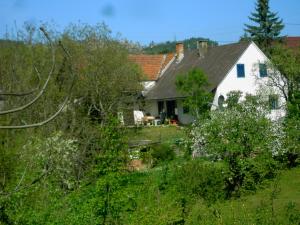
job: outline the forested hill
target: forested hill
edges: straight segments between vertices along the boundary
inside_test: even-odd
[[[142,50],[147,54],[159,54],[164,53],[175,52],[176,45],[177,41],[166,41],[168,42],[158,43],[153,43],[149,44],[150,45],[146,47]],[[196,49],[197,47],[197,41],[202,40],[206,40],[208,41],[210,45],[217,45],[217,42],[209,39],[199,37],[197,38],[191,37],[193,38],[186,39],[182,41],[179,41],[184,43],[185,49]]]

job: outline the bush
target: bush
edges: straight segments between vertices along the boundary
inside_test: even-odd
[[[169,161],[173,160],[175,158],[175,154],[174,150],[170,144],[168,144],[164,143],[164,144],[157,145],[153,147],[151,151],[151,155],[153,160],[153,166],[154,166],[160,163],[160,162]]]
[[[174,173],[174,177],[173,179],[178,190],[186,196],[196,197],[200,197],[204,199],[208,204],[212,203],[216,201],[225,199],[225,179],[228,175],[228,172],[224,164],[214,163],[210,162],[206,162],[202,160],[192,160],[183,165],[178,167]]]
[[[249,158],[243,162],[244,164],[242,167],[243,170],[242,173],[244,177],[243,180],[242,188],[246,191],[256,191],[257,189],[257,185],[259,184],[266,179],[271,179],[276,177],[278,170],[278,164],[272,157],[266,156],[258,156],[260,157],[253,158]]]
[[[192,143],[193,155],[204,156],[209,157],[212,161],[220,160],[224,160],[227,164],[230,174],[229,178],[226,182],[226,187],[228,198],[232,195],[239,195],[240,188],[246,185],[247,189],[255,190],[255,185],[272,174],[276,168],[271,155],[278,155],[282,154],[283,137],[281,124],[270,120],[267,116],[269,112],[263,101],[259,97],[247,95],[245,101],[234,104],[237,100],[235,94],[229,94],[227,101],[230,106],[224,109],[211,112],[211,118],[204,121],[199,121],[195,123],[191,131],[192,137]]]
[[[76,169],[78,166],[78,161],[79,154],[77,140],[64,137],[62,132],[58,131],[60,132],[56,132],[47,138],[38,138],[36,137],[29,140],[27,144],[23,148],[24,150],[31,153],[31,154],[35,154],[35,159],[33,165],[35,162],[37,169],[37,173],[41,172],[48,176],[51,176],[51,180],[56,183],[65,190],[74,189],[78,182],[77,178]]]
[[[284,146],[286,150],[282,157],[285,161],[288,167],[291,168],[296,166],[300,164],[300,118],[292,117],[293,118],[288,118],[285,124],[285,134],[286,134]]]

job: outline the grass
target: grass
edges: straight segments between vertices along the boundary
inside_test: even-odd
[[[289,170],[284,170],[278,177],[278,178],[269,183],[266,187],[251,195],[244,196],[239,199],[231,200],[215,204],[209,207],[205,206],[201,201],[194,205],[190,218],[191,224],[206,224],[207,221],[217,224],[292,224],[299,225],[300,215],[300,167]],[[295,222],[295,217],[298,218]]]
[[[162,143],[168,143],[173,142],[177,139],[186,137],[185,129],[187,128],[175,126],[148,126],[150,127],[144,126],[146,127],[136,128],[132,128],[127,130],[127,139],[131,141],[148,140],[155,141],[153,142],[159,141]]]

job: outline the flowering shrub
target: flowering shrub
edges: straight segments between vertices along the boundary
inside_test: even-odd
[[[28,144],[23,147],[26,149],[30,149],[36,152],[36,159],[37,165],[43,172],[49,176],[53,177],[54,181],[58,182],[60,186],[66,189],[73,189],[76,182],[76,172],[75,172],[78,155],[78,150],[77,141],[74,139],[68,139],[64,138],[62,132],[55,132],[51,137],[45,138],[34,138],[30,140]]]
[[[229,197],[234,192],[238,192],[240,187],[248,187],[253,190],[256,184],[261,182],[264,178],[271,178],[275,176],[277,167],[272,157],[283,153],[282,146],[284,134],[280,121],[272,121],[267,117],[268,113],[268,108],[261,104],[260,99],[254,96],[246,96],[246,100],[240,103],[233,104],[229,107],[211,112],[210,118],[203,121],[197,121],[193,126],[191,131],[193,156],[205,156],[213,160],[223,160],[227,163],[230,174],[226,182],[227,193]]]
[[[280,121],[272,121],[267,118],[268,110],[258,104],[253,102],[253,96],[248,96],[245,101],[233,107],[220,110],[212,111],[209,119],[202,121],[198,121],[194,123],[191,131],[192,141],[192,148],[194,156],[210,156],[216,159],[224,159],[227,155],[237,154],[243,157],[253,157],[261,152],[270,153],[273,155],[277,155],[282,153],[282,141],[284,134],[281,123]]]

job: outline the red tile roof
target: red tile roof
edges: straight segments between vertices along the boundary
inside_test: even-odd
[[[288,48],[290,48],[295,50],[300,48],[300,37],[286,37],[285,39],[284,37],[284,42]]]
[[[174,58],[175,54],[171,53],[169,54],[147,55],[146,54],[134,55],[129,55],[129,59],[137,64],[141,67],[143,71],[146,76],[146,80],[153,81],[158,79],[161,74],[162,70],[167,66],[170,61]]]

